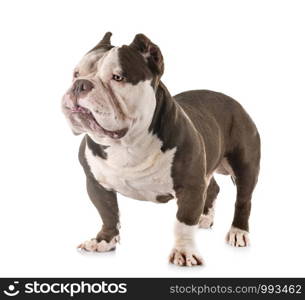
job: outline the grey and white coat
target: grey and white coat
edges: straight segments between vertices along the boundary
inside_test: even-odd
[[[102,228],[95,238],[81,244],[80,248],[90,251],[106,251],[113,250],[119,240],[119,211],[117,201],[117,193],[136,199],[164,203],[172,199],[177,201],[177,209],[175,231],[175,243],[170,256],[170,262],[179,265],[193,266],[202,264],[203,260],[196,248],[194,233],[198,226],[206,228],[212,226],[214,214],[214,204],[219,188],[213,176],[215,172],[232,176],[237,188],[237,193],[234,218],[226,239],[232,246],[247,246],[249,242],[248,232],[249,228],[248,222],[251,206],[251,197],[258,178],[260,158],[260,140],[258,132],[252,120],[239,103],[223,94],[206,90],[188,91],[172,97],[161,80],[164,69],[163,57],[159,48],[142,34],[138,34],[130,45],[113,47],[110,42],[111,33],[106,33],[101,42],[85,55],[75,69],[72,85],[64,96],[62,102],[62,109],[75,135],[85,133],[79,152],[79,160],[85,171],[89,197],[98,210],[103,222]]]

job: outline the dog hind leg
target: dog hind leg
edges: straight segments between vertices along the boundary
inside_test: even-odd
[[[214,177],[212,177],[209,184],[207,191],[205,203],[204,207],[203,212],[200,217],[199,223],[199,227],[202,228],[208,228],[212,227],[214,221],[215,205],[215,201],[219,192],[220,189]]]
[[[243,149],[243,151],[237,151],[228,156],[228,160],[234,172],[237,191],[234,216],[231,228],[226,237],[228,243],[233,246],[238,247],[244,247],[249,245],[249,238],[248,234],[249,230],[249,226],[248,222],[251,209],[251,202],[252,194],[256,185],[259,171],[260,152],[258,147],[258,151],[251,151],[251,153],[244,153],[248,149]]]

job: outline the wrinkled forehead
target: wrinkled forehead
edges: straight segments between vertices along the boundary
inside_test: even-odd
[[[91,51],[86,54],[81,60],[76,67],[77,71],[85,75],[92,72],[97,70],[97,64],[99,60],[101,60],[109,50],[102,49],[98,49],[100,50]]]
[[[95,73],[99,76],[106,73],[111,73],[123,76],[127,82],[134,84],[149,79],[153,77],[151,72],[147,65],[145,59],[139,52],[132,48],[126,45],[119,47],[114,47],[109,50],[101,49],[95,50],[88,53],[84,56],[78,65],[77,69],[83,76]]]

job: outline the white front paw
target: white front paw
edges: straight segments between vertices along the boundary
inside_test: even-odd
[[[202,258],[198,252],[194,248],[180,247],[175,247],[172,251],[169,257],[169,261],[174,264],[180,266],[190,266],[188,267],[199,265],[203,265],[204,263],[203,259]]]
[[[93,239],[86,241],[78,246],[77,248],[91,252],[107,252],[115,249],[116,245],[119,241],[119,236],[114,236],[111,241],[107,242],[106,240],[101,240],[103,241],[99,242],[95,239]]]
[[[229,245],[236,247],[246,247],[250,245],[249,234],[247,231],[237,228],[232,226],[229,232],[227,233],[226,240]]]

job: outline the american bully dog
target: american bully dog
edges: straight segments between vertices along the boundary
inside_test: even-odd
[[[260,159],[260,137],[255,125],[247,113],[239,103],[224,94],[207,90],[191,90],[172,97],[161,79],[164,69],[164,61],[159,47],[143,34],[137,34],[131,44],[115,48],[110,41],[111,34],[109,31],[98,44],[84,56],[74,70],[72,84],[62,99],[62,109],[72,129],[75,134],[85,134],[79,149],[79,160],[85,172],[87,189],[90,198],[97,209],[103,221],[102,227],[95,238],[82,243],[79,247],[84,250],[101,252],[114,250],[119,240],[119,212],[116,193],[135,199],[164,203],[176,199],[177,207],[175,226],[175,242],[168,261],[180,266],[193,266],[203,264],[203,260],[197,250],[194,238],[194,233],[198,227],[207,228],[212,227],[214,214],[214,205],[219,189],[214,177],[214,172],[231,176],[236,186],[237,192],[233,222],[227,234],[227,242],[234,247],[244,247],[249,245],[249,219],[252,194],[258,179]]]

